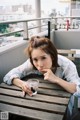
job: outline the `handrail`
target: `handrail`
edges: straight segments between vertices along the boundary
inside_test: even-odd
[[[3,24],[8,23],[10,24],[11,23],[24,22],[29,22],[34,21],[47,19],[52,20],[53,19],[57,19],[62,18],[60,19],[65,18],[80,18],[80,16],[59,16],[55,17],[50,17],[40,18],[28,19],[24,19],[20,20],[22,19],[18,20],[12,20],[4,21],[0,21],[0,24],[5,23]]]
[[[22,28],[21,30],[17,30],[12,32],[1,34],[0,37],[4,36],[8,36],[15,33],[24,31]]]
[[[24,22],[28,22],[40,20],[51,19],[53,19],[51,17],[48,17],[44,18],[40,18],[28,19],[24,19],[20,20],[22,19],[18,20],[12,20],[4,21],[0,21],[0,24],[5,23],[3,24],[8,23],[10,24],[11,23],[15,23]]]
[[[1,34],[0,33],[0,37],[4,36],[8,36],[15,33],[19,32],[23,32],[25,30],[23,29],[19,30],[17,30],[12,32]],[[40,27],[42,26],[36,26],[35,27],[31,27],[27,29],[29,30],[34,29]],[[41,25],[44,26],[49,25],[47,24],[43,25]]]
[[[54,17],[54,19],[65,18],[80,18],[80,16],[56,16],[58,17]]]
[[[4,36],[8,36],[14,33],[18,32],[22,32],[23,30],[24,34],[23,32],[24,37],[23,35],[24,39],[28,39],[29,36],[27,35],[29,34],[28,31],[29,30],[42,27],[45,26],[47,26],[47,24],[43,25],[39,25],[29,28],[28,26],[28,22],[36,21],[48,19],[48,20],[52,19],[49,17],[45,17],[47,18],[41,18],[29,19],[15,20],[1,21],[0,20],[0,24],[11,24],[18,23],[22,22],[23,24],[23,29],[18,31],[8,32],[10,33],[1,34],[0,37]]]
[[[24,19],[20,20],[22,19],[18,20],[12,20],[4,21],[0,21],[0,24],[9,24],[18,23],[22,22],[23,24],[23,29],[18,31],[8,32],[10,33],[1,34],[0,37],[4,36],[8,36],[14,33],[19,32],[25,32],[23,34],[23,38],[26,39],[30,38],[29,37],[29,31],[28,30],[39,28],[44,27],[42,26],[47,26],[47,24],[45,25],[39,25],[29,28],[28,23],[33,21],[46,20],[51,21],[51,23],[51,25],[54,24],[54,28],[51,29],[57,30],[57,20],[60,19],[64,19],[64,18],[68,19],[68,18],[72,20],[72,19],[76,18],[74,19],[80,18],[80,16],[58,16],[56,17],[50,17],[40,18],[28,19]],[[53,21],[54,19],[54,22],[52,22]]]

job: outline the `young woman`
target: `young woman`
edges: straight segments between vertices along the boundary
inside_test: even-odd
[[[4,82],[10,85],[13,84],[21,88],[22,90],[23,91],[31,96],[32,96],[32,92],[28,85],[26,87],[26,82],[21,79],[26,76],[28,72],[29,72],[35,69],[39,71],[39,73],[43,74],[44,78],[44,80],[48,80],[49,81],[53,84],[57,84],[62,87],[67,91],[73,94],[73,93],[78,92],[80,91],[80,79],[77,72],[76,67],[73,62],[66,58],[66,57],[59,55],[58,54],[56,49],[52,42],[47,38],[43,37],[33,36],[29,42],[29,44],[25,51],[26,55],[28,52],[29,59],[24,63],[18,67],[13,69],[8,73],[6,74],[4,78]]]

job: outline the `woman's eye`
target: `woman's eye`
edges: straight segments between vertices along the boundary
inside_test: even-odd
[[[33,59],[33,61],[37,62],[37,59]]]
[[[43,60],[47,58],[46,57],[42,57]]]

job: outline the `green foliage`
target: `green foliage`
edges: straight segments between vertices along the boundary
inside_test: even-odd
[[[9,27],[9,24],[0,24],[0,32],[3,33],[7,32],[7,28]]]
[[[15,37],[20,37],[22,35],[19,33],[15,33]]]

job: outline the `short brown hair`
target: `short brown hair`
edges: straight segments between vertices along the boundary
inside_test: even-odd
[[[29,42],[29,44],[26,50],[25,51],[27,54],[28,52],[28,55],[33,66],[35,67],[33,64],[32,58],[31,54],[34,48],[38,48],[38,47],[46,53],[50,55],[52,60],[52,66],[53,72],[55,72],[57,68],[58,64],[58,55],[57,57],[58,53],[57,55],[57,50],[53,43],[52,43],[50,39],[44,37],[35,36],[31,37],[31,38]]]

